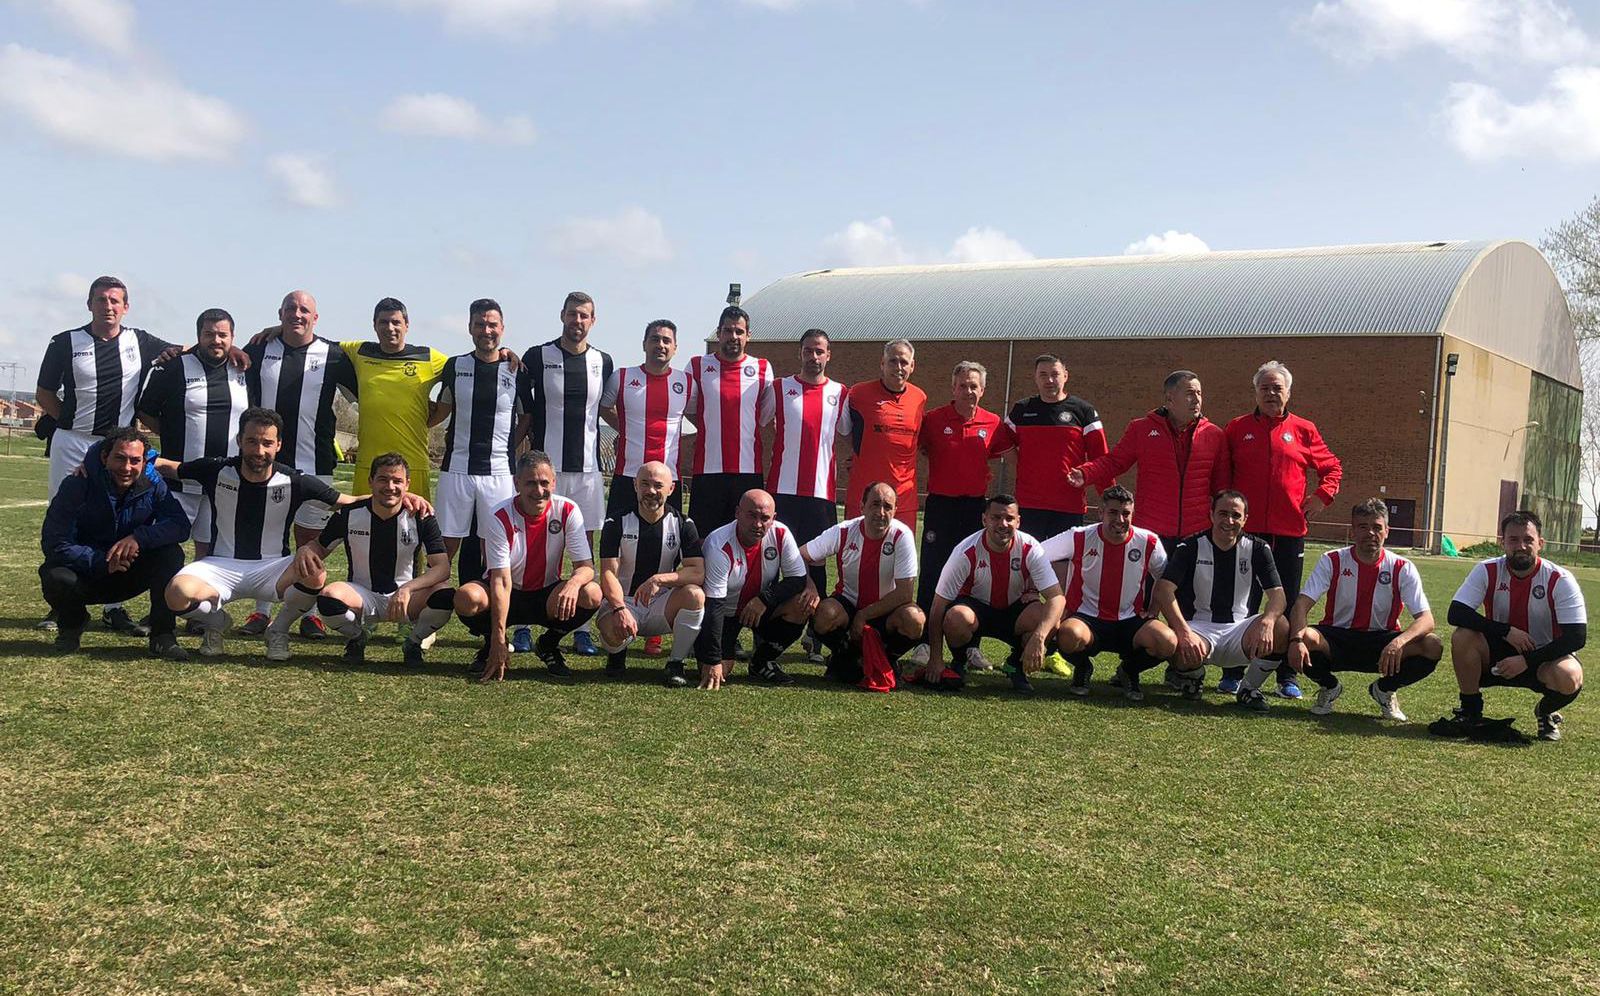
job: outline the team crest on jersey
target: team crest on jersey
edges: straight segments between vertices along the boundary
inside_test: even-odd
[[[399,534],[399,538],[402,545],[412,545],[414,542],[414,536],[408,528],[402,528]]]
[[[1391,573],[1388,571],[1381,571],[1378,575],[1378,583],[1388,585],[1391,580]]]
[[[1249,564],[1241,562],[1238,566],[1238,573],[1242,576],[1247,575],[1249,568]]]
[[[883,544],[881,548],[881,554],[887,556],[894,554],[895,545],[891,540]]]
[[[1058,420],[1062,423],[1070,423],[1072,420],[1071,412],[1063,411],[1058,414]]]
[[[548,525],[548,530],[552,535],[560,533],[562,531],[563,525],[559,520],[552,518]]]
[[[315,372],[319,370],[321,365],[321,361],[317,359],[309,359],[307,363],[307,369],[312,372]]]
[[[680,381],[675,381],[672,386],[672,389],[675,394],[683,394],[685,390],[684,384]]]
[[[776,560],[778,556],[778,550],[774,547],[769,547],[764,551],[763,555],[766,560]]]
[[[674,536],[669,535],[665,537],[665,546],[670,550],[675,550],[678,546],[678,539]]]
[[[1285,443],[1292,442],[1292,433],[1286,432],[1282,434],[1281,438]]]
[[[1128,559],[1132,562],[1137,563],[1141,561],[1143,554],[1141,550],[1137,549],[1131,549],[1128,553]]]
[[[826,399],[828,406],[835,406],[838,401],[838,397],[830,395]]]
[[[1020,558],[1013,558],[1010,562],[1010,569],[1014,571],[1020,570],[1022,566],[1022,562]]]
[[[980,439],[987,439],[987,430],[981,428],[977,430],[977,434]],[[947,434],[951,432],[950,428],[946,427],[946,432]]]
[[[756,372],[756,368],[752,365],[748,365],[743,368],[743,374],[746,376],[755,376]]]
[[[286,499],[284,487],[280,486],[271,489],[270,495],[271,499],[274,503],[281,503]]]
[[[405,376],[410,377],[416,377],[416,363],[408,361],[403,364],[402,370]]]
[[[937,540],[937,535],[935,531],[924,529],[924,540],[927,542],[933,542]]]
[[[1535,585],[1532,590],[1531,594],[1536,599],[1543,599],[1545,596],[1545,586],[1541,585]]]

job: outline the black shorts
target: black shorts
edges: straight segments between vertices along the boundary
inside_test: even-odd
[[[637,511],[637,496],[634,486],[634,477],[614,476],[607,495],[605,514],[608,519],[617,518],[628,513]],[[681,482],[666,499],[666,506],[682,518],[682,489]]]
[[[1323,638],[1329,648],[1328,653],[1331,660],[1330,670],[1372,673],[1380,673],[1380,657],[1383,650],[1399,633],[1389,631],[1361,630],[1332,626],[1318,625],[1313,627]]]
[[[917,592],[917,603],[926,613],[931,608],[938,580],[951,553],[960,542],[982,527],[981,517],[987,500],[983,497],[951,496],[928,494],[923,504],[920,555],[921,572]]]
[[[787,526],[793,534],[797,544],[803,545],[838,523],[838,505],[832,499],[782,494],[774,495],[777,520]]]
[[[1141,615],[1119,620],[1107,620],[1081,613],[1074,613],[1069,617],[1081,621],[1091,630],[1092,642],[1084,652],[1093,655],[1104,653],[1114,653],[1125,657],[1136,652],[1134,638],[1147,621]]]
[[[1016,628],[1021,615],[1032,602],[1019,601],[1006,608],[996,608],[986,602],[963,596],[953,600],[952,606],[964,606],[973,611],[977,619],[976,636],[998,639],[1014,647],[1019,645]]]
[[[1490,667],[1507,658],[1520,655],[1518,651],[1502,638],[1488,633],[1484,634],[1489,646],[1490,656],[1490,665],[1483,668],[1479,679],[1480,687],[1518,687],[1541,692],[1549,691],[1538,677],[1539,666],[1529,666],[1513,678],[1505,678],[1493,673]]]
[[[827,595],[826,598],[831,599],[841,606],[844,611],[847,621],[846,630],[858,610],[858,606],[843,593]],[[882,636],[888,637],[887,622],[894,612],[892,612],[867,622],[866,626],[875,630]]]
[[[1085,513],[1032,508],[1019,508],[1022,529],[1030,535],[1041,541],[1084,524]]]
[[[739,500],[746,491],[764,488],[763,476],[758,473],[708,473],[694,476],[690,482],[689,516],[703,538],[713,530],[734,520]]]
[[[562,632],[569,632],[581,627],[595,611],[578,608],[573,618],[564,621],[552,619],[548,610],[548,600],[557,587],[565,583],[565,578],[541,589],[529,590],[510,589],[506,626],[538,626]],[[490,619],[490,612],[486,610],[480,617],[486,627]],[[469,582],[475,584],[482,584],[487,588],[487,582]]]

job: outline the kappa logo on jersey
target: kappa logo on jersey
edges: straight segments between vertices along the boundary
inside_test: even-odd
[[[764,552],[763,556],[767,560],[776,560],[778,557],[778,550],[774,547],[768,547]]]
[[[548,526],[548,530],[552,535],[561,533],[563,527],[562,523],[558,520],[552,518]]]
[[[1546,593],[1544,585],[1534,585],[1531,593],[1534,599],[1543,599]]]
[[[943,429],[943,434],[948,435],[953,435],[953,428],[947,425]],[[980,430],[980,434],[981,436],[984,430]]]
[[[641,382],[639,381],[637,377],[631,377],[629,383],[629,387],[637,388],[637,387],[641,386]]]
[[[799,396],[799,391],[792,387],[786,392],[788,397],[794,398]]]
[[[1091,547],[1085,551],[1084,555],[1086,559],[1098,557],[1100,552],[1095,548]]]
[[[1391,580],[1391,574],[1388,570],[1381,571],[1378,575],[1378,580],[1380,584],[1389,584]]]
[[[1253,441],[1255,437],[1253,433],[1249,432],[1246,432],[1243,437],[1243,441]]]
[[[1353,571],[1348,568],[1344,568],[1341,573],[1341,576],[1346,577],[1353,577],[1354,575]]]
[[[847,552],[859,551],[859,544],[852,540],[846,548]]]
[[[1138,549],[1129,549],[1128,556],[1129,561],[1136,563],[1141,562],[1144,553]]]
[[[1159,431],[1155,429],[1151,429],[1147,436],[1153,437],[1157,437],[1160,435]]]
[[[1509,591],[1509,587],[1508,583],[1502,581],[1497,587],[1497,591]]]

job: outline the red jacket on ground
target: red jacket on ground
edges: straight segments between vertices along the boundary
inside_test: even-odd
[[[1201,416],[1181,431],[1174,430],[1163,407],[1130,422],[1111,452],[1080,466],[1086,482],[1103,490],[1137,464],[1138,473],[1133,524],[1169,539],[1187,536],[1209,528],[1211,495],[1231,485],[1227,440],[1221,427]]]
[[[1248,531],[1261,534],[1298,537],[1306,535],[1307,471],[1315,471],[1321,481],[1314,494],[1329,503],[1339,492],[1342,475],[1341,461],[1330,451],[1313,422],[1292,413],[1274,418],[1257,411],[1233,419],[1225,428],[1232,469],[1232,487],[1244,494],[1248,502]]]

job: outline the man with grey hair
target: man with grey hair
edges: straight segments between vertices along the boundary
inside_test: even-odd
[[[917,446],[927,455],[929,473],[923,519],[920,564],[943,565],[959,542],[981,527],[991,475],[989,463],[1011,448],[1011,437],[1004,430],[999,416],[979,406],[986,387],[987,371],[981,363],[964,359],[952,370],[951,403],[927,412],[922,424]],[[916,601],[925,614],[931,610],[938,578],[938,567],[921,573]],[[927,663],[928,648],[925,644],[914,651],[911,659],[919,665]]]
[[[886,482],[896,491],[896,518],[915,529],[918,498],[916,479],[918,438],[926,409],[927,394],[908,380],[915,368],[913,344],[902,338],[887,343],[883,350],[879,379],[852,385],[846,400],[855,455],[850,464],[845,509],[846,519],[861,515],[865,483]]]
[[[1253,378],[1256,403],[1254,411],[1231,420],[1225,429],[1232,471],[1232,487],[1245,495],[1250,511],[1252,532],[1260,536],[1272,554],[1288,603],[1293,604],[1299,592],[1304,571],[1304,543],[1308,532],[1307,509],[1326,509],[1340,490],[1342,466],[1311,421],[1288,411],[1293,376],[1283,363],[1271,359],[1259,367]],[[1277,670],[1279,694],[1290,699],[1302,697],[1295,672],[1285,664]],[[1218,689],[1236,693],[1244,668],[1227,668]],[[1307,496],[1308,474],[1314,472],[1319,480],[1316,490]],[[1261,592],[1252,592],[1252,608],[1260,603]]]

